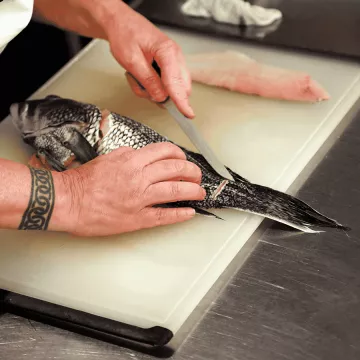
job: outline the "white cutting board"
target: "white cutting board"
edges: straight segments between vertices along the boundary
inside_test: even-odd
[[[233,258],[242,248],[263,219],[235,211],[217,211],[226,221],[198,217],[186,223],[105,238],[80,239],[59,233],[0,231],[0,288],[8,290],[142,327],[162,326],[176,332]],[[360,95],[360,68],[358,64],[272,50],[238,43],[167,31],[182,47],[185,53],[231,49],[242,51],[267,63],[307,71],[331,93],[331,101],[317,104],[303,104],[262,99],[194,84],[191,102],[197,115],[196,124],[223,162],[251,181],[286,191],[318,149],[339,123]],[[96,104],[143,122],[182,145],[193,148],[170,116],[156,106],[134,96],[129,89],[123,76],[124,70],[114,61],[105,42],[95,41],[54,78],[37,92],[34,97],[43,97],[52,93]],[[26,163],[30,153],[8,119],[0,125],[0,156]]]

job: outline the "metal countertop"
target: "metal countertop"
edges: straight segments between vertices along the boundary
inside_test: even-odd
[[[358,221],[360,206],[360,112],[353,119],[296,195],[323,212],[352,228],[348,234],[335,231],[313,235],[296,233],[275,224],[265,232],[244,264],[213,303],[173,357],[174,360],[190,359],[293,360],[341,360],[360,360],[360,225]],[[31,359],[35,360],[112,359],[153,359],[153,357],[12,315],[0,315],[0,360]]]

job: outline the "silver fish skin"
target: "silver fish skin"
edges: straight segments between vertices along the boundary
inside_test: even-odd
[[[23,140],[33,148],[39,156],[45,158],[47,163],[56,171],[63,171],[67,169],[67,162],[73,155],[80,164],[85,163],[100,155],[106,154],[122,146],[129,146],[135,149],[139,149],[151,143],[164,142],[173,142],[150,128],[130,118],[108,111],[104,111],[94,105],[60,97],[56,95],[50,95],[42,99],[33,100],[12,104],[10,110],[13,122],[22,135]],[[252,183],[227,167],[235,181],[229,181],[215,172],[202,155],[179,146],[185,153],[188,161],[195,163],[202,170],[202,180],[201,185],[206,191],[206,198],[202,201],[187,201],[156,205],[163,207],[193,207],[198,214],[220,218],[207,210],[229,208],[262,216],[284,224],[304,232],[319,232],[318,228],[335,228],[347,231],[351,229],[320,213],[295,197],[268,187]]]

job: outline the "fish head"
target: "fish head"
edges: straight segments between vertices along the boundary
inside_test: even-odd
[[[56,170],[65,170],[70,158],[73,157],[82,164],[95,158],[97,155],[94,149],[85,136],[96,119],[96,106],[79,102],[74,100],[64,98],[54,95],[50,95],[42,99],[34,100],[28,100],[23,102],[15,103],[10,106],[10,112],[12,120],[15,126],[21,133],[24,141],[29,145]]]
[[[67,126],[82,131],[86,128],[91,121],[91,107],[96,108],[95,106],[64,98],[54,95],[50,95],[42,99],[29,100],[22,102],[15,103],[10,106],[10,112],[14,125],[17,127],[24,137],[37,135],[62,126]]]

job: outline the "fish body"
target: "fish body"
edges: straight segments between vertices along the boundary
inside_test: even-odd
[[[32,161],[34,165],[45,167],[58,171],[63,171],[71,167],[78,166],[91,160],[97,156],[106,154],[120,147],[125,146],[139,149],[152,143],[165,142],[173,142],[147,126],[129,118],[107,110],[102,110],[94,105],[50,95],[43,99],[27,101],[22,103],[13,104],[10,110],[14,124],[20,131],[24,141],[35,149],[36,153]],[[206,198],[201,201],[185,201],[159,205],[163,207],[193,207],[198,214],[220,218],[207,210],[229,208],[259,215],[285,224],[305,232],[316,232],[316,227],[322,227],[346,229],[342,224],[321,214],[297,198],[262,185],[252,183],[227,167],[234,179],[234,182],[224,178],[214,171],[202,155],[179,146],[185,153],[188,161],[195,163],[202,170],[202,178],[201,185],[206,191]]]

